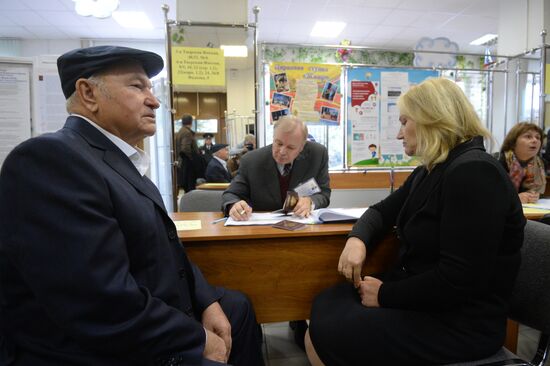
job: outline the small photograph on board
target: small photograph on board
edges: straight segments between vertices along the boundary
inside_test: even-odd
[[[274,93],[273,95],[272,102],[270,102],[274,105],[279,105],[284,107],[289,108],[292,100],[292,97],[284,94],[278,93]]]
[[[329,101],[333,101],[336,93],[337,91],[337,86],[330,82],[326,82],[324,86],[320,97]]]
[[[333,108],[325,106],[321,107],[320,119],[323,121],[334,123],[334,122],[338,122],[339,111],[337,108]]]
[[[288,79],[286,73],[281,73],[273,75],[274,82],[275,84],[275,88],[277,92],[285,92],[290,91],[290,89]]]
[[[288,115],[290,114],[290,110],[288,109],[282,109],[284,110],[280,110],[271,112],[273,122],[277,121],[278,119],[286,115]]]

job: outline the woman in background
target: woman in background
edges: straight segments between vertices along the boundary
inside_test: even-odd
[[[517,192],[522,203],[533,203],[537,202],[541,194],[545,193],[546,181],[544,163],[540,155],[544,133],[540,127],[532,123],[523,122],[515,125],[508,133],[505,138],[501,148],[499,160],[506,170]]]
[[[307,355],[312,365],[342,366],[365,365],[435,365],[482,359],[496,353],[504,343],[509,297],[518,271],[525,219],[518,196],[502,166],[484,150],[483,137],[489,137],[489,133],[482,125],[472,106],[460,88],[451,81],[442,78],[428,80],[409,89],[398,101],[401,126],[397,138],[403,140],[405,154],[418,156],[423,164],[412,173],[402,187],[377,204],[369,208],[353,227],[339,260],[338,271],[353,283],[342,283],[326,290],[316,297],[312,306],[310,327],[305,339]],[[397,262],[393,268],[382,274],[362,277],[361,270],[366,257],[395,226],[400,244]]]

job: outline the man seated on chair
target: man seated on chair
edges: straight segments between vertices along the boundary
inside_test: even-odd
[[[208,164],[205,175],[206,181],[209,183],[229,183],[231,180],[231,175],[227,167],[227,161],[229,157],[229,150],[227,144],[214,144],[211,149],[212,154],[212,158]]]
[[[253,210],[260,211],[272,211],[282,208],[287,192],[292,190],[302,183],[314,178],[321,191],[308,197],[300,197],[293,211],[295,215],[307,217],[314,208],[323,208],[329,205],[331,193],[328,170],[328,155],[327,150],[324,146],[314,142],[307,141],[308,131],[304,122],[293,116],[285,116],[278,120],[274,126],[273,144],[262,148],[250,151],[241,158],[239,170],[222,196],[222,206],[225,214],[236,220],[243,221],[249,219]],[[308,326],[305,321],[290,322],[295,331],[294,338],[299,347],[304,348],[303,337]]]
[[[167,212],[158,189],[145,174],[149,167],[149,156],[135,144],[156,132],[155,111],[161,105],[152,91],[150,79],[163,69],[163,59],[155,53],[122,47],[99,46],[69,51],[58,58],[57,64],[69,115],[63,129],[28,140],[13,149],[4,162],[0,175],[0,314],[0,364],[17,366],[90,365],[114,366],[145,365],[217,365],[228,363],[235,365],[263,365],[254,312],[250,303],[242,293],[210,285],[187,256],[173,222]]]
[[[331,193],[328,170],[328,155],[327,150],[324,146],[314,142],[307,141],[308,131],[304,122],[293,116],[285,116],[278,120],[274,126],[273,144],[249,152],[242,157],[238,173],[222,196],[222,207],[225,214],[238,221],[245,221],[249,219],[253,211],[272,211],[282,208],[287,192],[292,190],[302,183],[314,178],[321,191],[307,197],[300,197],[298,202],[294,209],[294,214],[306,218],[314,208],[323,208],[329,205]]]

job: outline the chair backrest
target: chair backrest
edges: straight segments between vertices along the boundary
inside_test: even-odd
[[[193,190],[184,194],[180,200],[179,207],[179,212],[221,212],[223,190],[198,190]]]
[[[514,288],[511,301],[511,308],[510,317],[519,322],[550,335],[550,226],[539,222],[528,220],[525,230],[525,234],[523,246],[521,250],[522,254],[522,262]]]

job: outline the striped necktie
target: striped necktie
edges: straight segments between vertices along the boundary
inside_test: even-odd
[[[291,170],[291,165],[292,164],[288,163],[284,165],[283,172],[282,176],[288,176]]]

